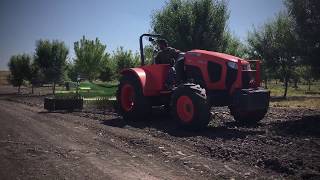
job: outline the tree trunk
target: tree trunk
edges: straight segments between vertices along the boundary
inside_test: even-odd
[[[308,91],[311,91],[311,80],[309,78],[308,83]]]
[[[32,90],[32,94],[34,94],[34,85],[32,84],[31,83],[32,87],[31,85]]]
[[[53,95],[55,95],[55,88],[56,84],[57,83],[53,82]]]
[[[18,89],[18,94],[20,94],[21,86],[19,84]]]
[[[285,79],[283,80],[285,80],[284,84],[285,82],[284,86],[285,84],[285,89],[284,93],[283,98],[286,98],[287,97],[288,83],[289,80],[288,75],[285,75]]]

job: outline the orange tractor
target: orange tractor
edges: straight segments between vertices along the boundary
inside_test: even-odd
[[[134,68],[124,69],[121,74],[120,82],[117,93],[118,110],[124,119],[137,119],[146,118],[151,112],[152,107],[165,105],[170,111],[174,119],[181,125],[188,128],[197,129],[207,126],[210,120],[210,113],[211,107],[218,106],[228,106],[235,120],[244,123],[255,123],[261,120],[267,112],[269,106],[270,92],[260,87],[260,61],[249,61],[230,55],[211,51],[201,50],[192,50],[181,54],[176,60],[176,82],[173,88],[168,90],[165,86],[165,82],[170,68],[170,64],[158,64],[144,65],[145,61],[143,47],[143,37],[149,37],[149,40],[164,38],[159,35],[143,34],[140,39],[141,66]],[[250,63],[254,63],[255,70],[251,69]]]

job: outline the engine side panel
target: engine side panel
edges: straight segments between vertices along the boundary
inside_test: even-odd
[[[201,70],[201,74],[206,85],[206,89],[225,90],[226,88],[225,82],[227,70],[226,69],[226,61],[218,58],[214,56],[210,56],[205,54],[197,54],[187,53],[186,56],[185,65],[192,66],[193,66]],[[212,82],[210,77],[208,73],[208,63],[209,61],[217,64],[220,65],[221,69],[219,71],[221,72],[220,79],[216,81]]]

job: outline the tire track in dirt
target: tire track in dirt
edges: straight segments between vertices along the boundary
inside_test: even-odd
[[[44,139],[54,146],[54,150],[59,150],[59,152],[55,152],[50,154],[61,156],[57,163],[53,163],[56,157],[51,157],[48,161],[57,169],[58,173],[54,174],[54,177],[73,177],[80,178],[89,177],[95,179],[111,179],[153,179],[174,178],[179,178],[179,174],[174,174],[169,172],[157,163],[149,163],[143,159],[134,159],[126,152],[114,147],[109,144],[98,144],[99,141],[93,140],[98,136],[85,128],[77,129],[69,118],[77,119],[80,117],[71,116],[66,118],[62,115],[54,114],[53,117],[49,115],[45,117],[43,114],[36,114],[26,107],[21,108],[22,105],[14,103],[4,103],[0,100],[2,114],[11,114],[16,112],[20,112],[20,115],[8,117],[11,120],[19,121],[14,125],[17,126],[21,121],[25,121],[29,122],[20,126],[25,128],[19,128],[20,133],[25,131],[30,133],[25,133],[27,138],[21,140],[27,142],[31,140],[31,144],[35,145],[37,143],[41,145],[45,142],[34,141],[34,137],[39,135],[39,138]],[[24,147],[18,147],[22,149],[19,153],[24,153]],[[148,166],[153,164],[153,169]],[[28,168],[28,170],[35,171],[34,169]],[[71,170],[71,172],[66,172],[67,170]],[[82,118],[83,121],[88,120]],[[52,152],[52,148],[48,151]],[[32,133],[37,132],[36,135]],[[102,157],[107,156],[106,159]]]

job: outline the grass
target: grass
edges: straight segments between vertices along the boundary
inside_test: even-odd
[[[288,87],[287,97],[286,99],[280,98],[275,98],[271,99],[270,107],[279,107],[300,108],[320,109],[320,83],[316,82],[311,85],[311,91],[308,91],[308,85],[302,84],[298,84],[298,88],[293,88],[291,83]],[[284,86],[283,88],[282,83],[277,83],[273,82],[268,84],[268,88],[271,92],[271,96],[274,97],[279,97],[283,96],[284,90]]]
[[[291,84],[288,87],[287,97],[298,96],[307,96],[311,97],[317,95],[319,96],[320,94],[320,83],[316,83],[311,86],[311,91],[308,91],[308,85],[300,84],[298,84],[298,88],[293,88]],[[284,92],[284,86],[282,86],[282,83],[275,83],[273,82],[268,84],[268,88],[271,92],[271,96],[277,96],[275,97],[283,96]]]
[[[302,97],[298,98],[293,98],[281,99],[271,100],[270,105],[272,107],[280,107],[297,108],[303,108],[316,109],[320,109],[320,97]]]
[[[80,83],[80,87],[90,87],[90,90],[79,90],[79,94],[85,98],[89,98],[108,97],[114,97],[117,89],[117,82],[104,83],[100,82],[91,83],[91,82],[86,81]],[[73,88],[69,91],[63,90],[61,91],[57,91],[56,96],[71,96],[76,95],[76,88]]]

